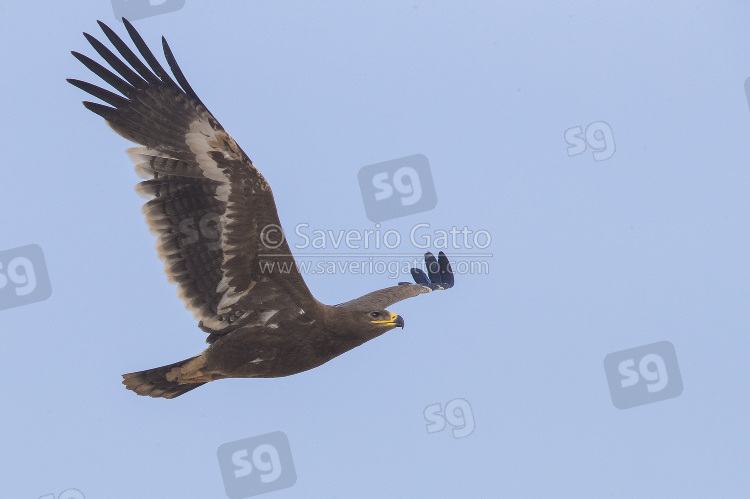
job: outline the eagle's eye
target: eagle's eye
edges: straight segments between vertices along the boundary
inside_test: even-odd
[[[381,314],[378,312],[372,312],[369,314],[372,318],[376,318],[380,317]]]

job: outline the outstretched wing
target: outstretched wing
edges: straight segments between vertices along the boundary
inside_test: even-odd
[[[362,296],[354,300],[337,305],[365,309],[377,310],[384,309],[399,301],[433,291],[448,289],[454,286],[454,274],[447,256],[441,250],[437,259],[431,252],[425,253],[425,262],[427,273],[418,268],[412,268],[411,272],[416,284],[401,281],[399,285],[375,291]]]
[[[136,186],[137,193],[149,199],[142,208],[150,229],[158,237],[157,250],[169,281],[177,284],[179,296],[200,321],[199,326],[207,332],[218,334],[226,333],[244,325],[274,323],[282,320],[311,321],[318,317],[319,305],[308,289],[295,264],[283,235],[270,186],[248,157],[203,104],[185,79],[166,41],[162,38],[164,52],[177,84],[159,63],[131,24],[122,20],[143,61],[104,23],[99,25],[122,59],[92,36],[83,33],[93,47],[117,74],[78,52],[72,52],[74,56],[116,90],[117,94],[83,81],[69,78],[69,82],[110,105],[84,102],[86,108],[103,117],[112,129],[125,138],[141,145],[127,150],[140,177],[147,179]]]

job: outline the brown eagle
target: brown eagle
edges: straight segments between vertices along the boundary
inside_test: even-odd
[[[312,369],[396,327],[404,327],[403,318],[386,310],[389,305],[420,294],[452,287],[455,279],[449,261],[441,251],[436,259],[430,252],[425,255],[427,274],[418,268],[411,271],[416,284],[404,283],[373,292],[335,306],[324,305],[312,296],[299,271],[280,229],[280,223],[270,186],[249,158],[202,103],[184,77],[164,37],[163,50],[174,79],[166,72],[129,21],[122,21],[142,59],[136,55],[115,32],[99,20],[99,25],[122,59],[88,33],[83,35],[117,74],[78,52],[71,52],[85,66],[120,93],[115,93],[81,80],[67,79],[70,83],[110,105],[84,102],[85,107],[102,117],[117,134],[141,146],[126,150],[139,176],[147,180],[136,185],[136,191],[148,200],[142,208],[151,232],[158,236],[156,248],[169,281],[177,285],[179,296],[198,321],[198,327],[208,334],[209,347],[195,357],[162,367],[123,375],[126,388],[151,397],[174,398],[210,381],[226,378],[255,378],[288,376]],[[205,229],[186,236],[185,226],[208,220]]]

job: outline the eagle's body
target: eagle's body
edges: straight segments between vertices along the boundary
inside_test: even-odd
[[[429,278],[420,270],[411,271],[418,284],[402,283],[335,306],[323,305],[312,296],[296,266],[283,235],[270,186],[246,154],[205,107],[185,79],[164,39],[164,51],[175,80],[165,71],[129,22],[123,21],[143,61],[106,25],[99,23],[107,37],[128,65],[91,35],[83,34],[118,75],[79,53],[72,53],[87,67],[116,89],[121,96],[81,80],[67,80],[111,106],[84,102],[85,107],[105,118],[108,125],[121,136],[142,146],[127,150],[143,180],[135,190],[148,200],[142,208],[151,232],[158,236],[157,251],[169,281],[177,285],[179,296],[208,335],[209,347],[198,356],[171,365],[145,371],[123,375],[126,387],[141,395],[174,398],[206,382],[229,377],[282,377],[312,369],[403,323],[403,319],[384,309],[399,300],[453,285],[453,275],[446,257],[441,252],[439,260],[427,254]]]

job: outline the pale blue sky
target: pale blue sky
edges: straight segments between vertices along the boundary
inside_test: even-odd
[[[1,434],[2,497],[34,498],[76,487],[88,498],[225,498],[216,452],[221,444],[278,431],[288,435],[297,475],[297,484],[266,497],[745,497],[750,492],[747,389],[750,340],[750,230],[750,113],[743,85],[750,72],[749,6],[740,2],[564,2],[538,6],[492,2],[282,2],[189,0],[182,10],[136,21],[135,26],[156,53],[164,34],[195,91],[258,166],[272,186],[286,233],[302,222],[323,230],[370,230],[356,174],[364,166],[421,153],[428,158],[439,201],[433,210],[381,222],[405,235],[416,224],[486,230],[492,235],[488,275],[459,275],[452,290],[416,298],[390,307],[406,319],[406,329],[393,331],[313,371],[277,380],[219,380],[171,401],[137,396],[120,385],[120,374],[176,362],[202,351],[205,336],[163,275],[133,187],[138,180],[123,149],[131,146],[80,105],[86,95],[63,79],[99,80],[69,54],[70,49],[94,56],[81,31],[100,37],[97,18],[124,34],[107,1],[40,3],[12,0],[0,5],[0,87],[4,100],[0,251],[37,243],[44,251],[53,291],[49,300],[0,311],[0,335],[4,351],[0,388],[6,400]],[[607,354],[662,341],[674,344],[685,391],[678,397],[624,410],[613,407],[603,365]],[[305,276],[311,291],[324,303],[338,303],[409,277],[340,274]],[[568,157],[565,130],[599,121],[610,125],[617,149],[610,159],[595,162],[591,151]],[[454,438],[450,430],[428,433],[425,407],[464,398],[470,404],[477,427],[468,437]],[[424,250],[405,244],[392,252],[420,255]]]

